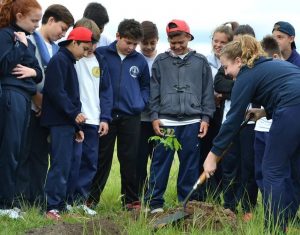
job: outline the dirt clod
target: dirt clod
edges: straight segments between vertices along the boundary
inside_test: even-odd
[[[185,219],[178,221],[183,227],[187,229],[191,228],[198,229],[213,229],[217,231],[224,229],[226,227],[235,230],[237,227],[237,219],[235,214],[231,211],[220,206],[209,203],[196,201],[192,201],[187,204],[185,211],[188,214]],[[167,210],[163,213],[160,213],[154,216],[150,217],[150,223],[154,223],[160,219],[164,218],[169,215],[171,215],[179,211],[183,211],[183,207],[178,207],[176,208]]]
[[[40,228],[32,229],[31,230],[26,232],[26,234],[31,235],[59,235],[57,234],[64,235],[80,235],[84,234],[89,235],[89,234],[93,235],[97,234],[106,235],[117,235],[126,234],[120,227],[110,220],[108,219],[98,218],[82,223],[69,223],[63,222]]]

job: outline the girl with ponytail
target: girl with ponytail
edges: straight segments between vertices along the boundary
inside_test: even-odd
[[[273,118],[273,122],[270,129],[268,141],[266,145],[262,163],[263,187],[264,192],[263,196],[265,212],[266,229],[271,230],[278,226],[282,232],[286,232],[286,226],[289,220],[294,220],[299,206],[300,178],[299,170],[300,166],[300,124],[299,120],[300,112],[300,71],[298,67],[288,62],[265,57],[265,53],[260,44],[253,36],[245,35],[240,37],[235,41],[226,44],[221,53],[220,59],[226,73],[236,79],[231,95],[231,106],[226,119],[213,143],[213,146],[204,163],[204,170],[208,178],[213,175],[216,169],[216,163],[219,158],[233,139],[247,113],[249,118],[249,113],[253,113],[253,121],[265,116],[269,119]],[[262,105],[265,109],[247,109],[249,103],[254,103]],[[273,231],[268,231],[267,234],[273,234]]]

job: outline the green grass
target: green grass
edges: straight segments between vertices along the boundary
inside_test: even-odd
[[[105,189],[102,196],[100,204],[97,208],[98,213],[100,218],[105,218],[109,217],[113,222],[117,224],[130,235],[142,235],[153,234],[150,226],[144,214],[141,214],[137,220],[134,220],[129,212],[124,212],[121,207],[120,186],[120,181],[119,164],[117,158],[114,156],[113,166]],[[237,231],[232,231],[229,227],[225,227],[222,231],[217,232],[212,229],[208,229],[204,231],[200,231],[196,229],[191,224],[191,228],[187,231],[184,230],[183,226],[179,224],[175,227],[169,226],[155,233],[159,235],[190,234],[213,235],[214,234],[221,235],[237,234],[250,235],[259,235],[264,234],[263,229],[263,212],[261,204],[261,199],[258,200],[258,205],[254,213],[254,219],[248,223],[243,223],[239,215],[237,227]],[[26,212],[24,219],[14,220],[4,217],[0,217],[0,234],[6,235],[15,234],[22,234],[30,229],[54,224],[54,222],[45,219],[43,215],[38,208],[23,208]],[[178,206],[176,194],[176,183],[178,168],[178,160],[176,156],[171,172],[168,187],[166,193],[165,192],[166,208]],[[300,230],[292,228],[286,233],[289,235],[300,234]],[[70,219],[65,219],[66,222],[74,223],[79,222],[84,222],[84,219]],[[101,234],[98,230],[93,234]]]

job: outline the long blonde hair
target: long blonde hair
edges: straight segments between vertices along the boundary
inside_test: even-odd
[[[266,56],[266,54],[262,48],[261,44],[253,37],[249,35],[243,35],[241,36],[240,36],[235,40],[231,42],[224,46],[221,52],[220,56],[224,56],[229,59],[233,60],[238,57],[242,59],[242,64],[246,65],[251,68],[253,67],[255,59],[256,60],[262,56]]]

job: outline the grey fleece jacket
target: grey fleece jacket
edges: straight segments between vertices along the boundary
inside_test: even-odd
[[[158,55],[152,67],[152,76],[150,82],[150,102],[149,102],[151,118],[152,121],[158,119],[164,118],[179,121],[200,118],[204,121],[209,122],[209,118],[211,118],[215,110],[215,105],[213,91],[213,82],[211,70],[206,58],[202,55],[191,50],[183,59],[172,54],[172,52],[166,52]]]

